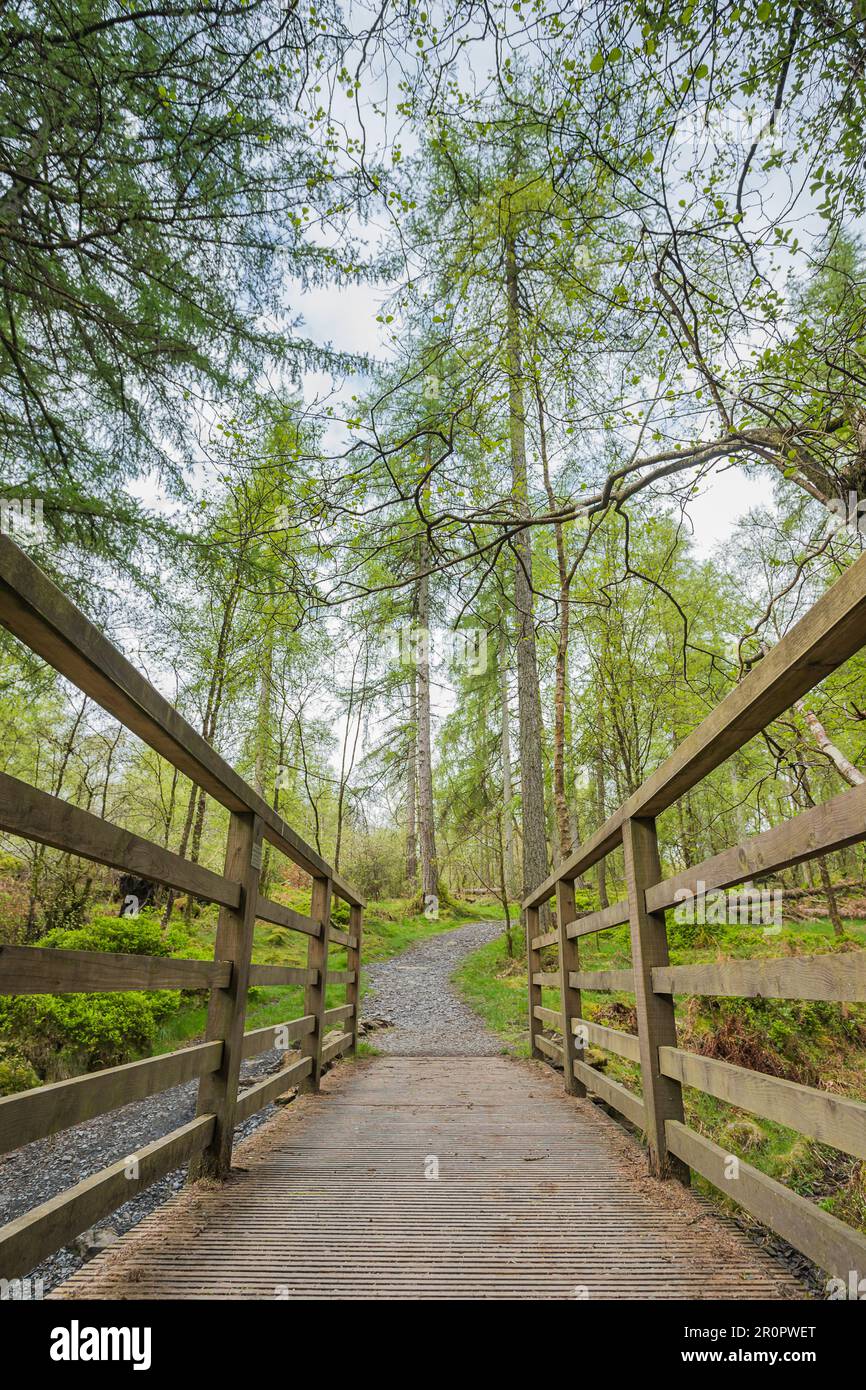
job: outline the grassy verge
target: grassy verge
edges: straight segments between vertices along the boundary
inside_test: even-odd
[[[679,1043],[689,1049],[866,1102],[866,1006],[767,1000],[676,999]],[[861,1230],[866,1231],[866,1165],[784,1127],[687,1088],[684,1094],[687,1123],[731,1152]],[[866,921],[846,923],[846,942],[840,946],[827,919],[786,924],[778,935],[766,937],[758,927],[728,926],[712,929],[712,935],[683,941],[683,932],[673,925],[671,955],[674,964],[767,956],[806,955],[866,945]],[[470,955],[455,973],[454,982],[462,997],[517,1056],[529,1054],[525,959],[509,960],[501,938]],[[581,964],[584,969],[625,968],[631,963],[627,928],[617,928],[581,942]],[[582,1005],[586,1018],[631,1032],[637,1031],[632,995],[584,991]],[[586,1060],[639,1094],[640,1074],[637,1065],[591,1047]],[[559,1009],[559,991],[543,990],[544,1006]],[[542,968],[555,969],[556,949],[549,947]]]
[[[369,904],[364,913],[362,961],[365,965],[395,956],[419,940],[448,931],[467,921],[497,919],[503,916],[499,903],[455,902],[443,907],[435,920],[413,911],[409,900],[395,899]],[[247,1030],[288,1021],[303,1014],[303,991],[302,987],[255,987],[249,994],[246,1022]],[[285,966],[303,966],[306,961],[306,939],[301,934],[260,922],[254,931],[253,962]],[[197,1002],[185,1005],[161,1025],[154,1053],[168,1052],[202,1035],[206,1018],[206,1004]],[[193,925],[189,954],[208,958],[212,955],[216,913],[208,909]],[[281,894],[281,901],[299,911],[309,911],[309,898],[299,893]],[[326,995],[326,1007],[335,1007],[345,1001],[345,986],[330,986]],[[329,952],[329,969],[346,969],[346,950],[334,948]]]

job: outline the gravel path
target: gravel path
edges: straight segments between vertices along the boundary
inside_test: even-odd
[[[419,942],[392,959],[365,968],[367,991],[363,1005],[365,1017],[380,1016],[391,1021],[395,1027],[373,1033],[371,1041],[379,1052],[403,1055],[499,1055],[502,1051],[502,1042],[488,1031],[482,1021],[456,995],[450,983],[450,977],[466,956],[500,935],[503,929],[502,921],[482,921],[469,924]]]
[[[476,922],[422,942],[392,960],[370,966],[364,973],[370,986],[363,1012],[385,1016],[398,1026],[374,1034],[375,1047],[384,1052],[449,1055],[495,1055],[502,1047],[471,1011],[454,996],[448,978],[464,957],[501,933],[501,922]],[[0,1226],[110,1165],[190,1121],[195,1115],[197,1084],[196,1080],[129,1105],[0,1157]],[[184,1186],[186,1169],[181,1167],[115,1211],[97,1227],[108,1237],[124,1233]],[[44,1293],[70,1276],[87,1258],[82,1248],[66,1247],[31,1271],[31,1280],[41,1280]],[[243,1065],[241,1080],[247,1085],[278,1069],[284,1063],[284,1054],[273,1050]],[[274,1112],[269,1105],[236,1128],[236,1140],[245,1138]]]
[[[35,1141],[0,1158],[0,1224],[4,1224],[113,1163],[125,1157],[195,1118],[197,1080],[128,1105],[43,1140]],[[184,1186],[186,1168],[179,1168],[99,1222],[98,1231],[121,1235]],[[65,1247],[31,1271],[31,1280],[41,1279],[44,1293],[70,1276],[84,1261],[85,1255],[77,1248]],[[243,1065],[240,1078],[244,1084],[252,1083],[283,1065],[285,1054],[272,1050]],[[274,1106],[267,1106],[236,1128],[236,1140],[247,1137],[273,1112]]]

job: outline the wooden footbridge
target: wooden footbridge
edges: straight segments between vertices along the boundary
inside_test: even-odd
[[[198,1110],[194,1120],[0,1228],[0,1278],[18,1278],[164,1175],[188,1163],[195,1182],[55,1292],[57,1298],[797,1298],[804,1289],[687,1184],[694,1171],[837,1279],[866,1274],[866,1238],[722,1148],[685,1123],[682,1088],[693,1088],[866,1159],[866,1105],[828,1091],[802,1086],[685,1051],[678,1046],[673,1003],[675,994],[866,1001],[866,951],[671,967],[664,915],[682,889],[729,887],[866,838],[866,786],[860,786],[672,877],[661,874],[655,817],[866,643],[866,557],[858,561],[613,817],[526,901],[532,1062],[501,1058],[375,1058],[324,1069],[356,1052],[364,903],[359,895],[268,806],[7,538],[0,538],[0,623],[229,810],[224,873],[214,873],[81,809],[0,773],[0,829],[220,904],[212,962],[10,946],[0,947],[0,992],[8,994],[194,988],[210,990],[206,1038],[194,1046],[0,1099],[0,1154],[197,1077]],[[311,913],[300,915],[260,895],[263,839],[312,877]],[[628,898],[601,911],[575,916],[575,877],[622,844]],[[247,990],[256,984],[302,984],[305,1015],[274,1027],[245,1031]],[[251,963],[255,920],[273,922],[307,937],[307,964],[302,970]],[[581,937],[629,922],[633,962],[628,970],[584,971],[579,958]],[[581,990],[628,990],[636,998],[636,1035],[584,1020]],[[588,1043],[640,1065],[640,1093],[612,1080],[585,1060]],[[232,1159],[234,1126],[300,1084],[303,1094],[262,1126]],[[241,1061],[277,1046],[287,1051],[282,1069],[240,1092]],[[346,932],[331,923],[334,897],[350,905]],[[345,1003],[326,1009],[326,986],[345,986]],[[543,987],[560,990],[560,1009],[542,1006]],[[334,945],[348,953],[345,970],[329,966]],[[555,929],[541,918],[555,897]]]

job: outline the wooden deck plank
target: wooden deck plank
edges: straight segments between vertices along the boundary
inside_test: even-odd
[[[690,1192],[647,1176],[644,1151],[594,1103],[564,1095],[560,1079],[540,1064],[499,1057],[440,1058],[383,1056],[328,1074],[319,1095],[304,1096],[269,1122],[237,1155],[243,1167],[223,1188],[190,1187],[53,1293],[56,1298],[464,1299],[689,1299],[798,1298],[804,1293],[784,1270]]]

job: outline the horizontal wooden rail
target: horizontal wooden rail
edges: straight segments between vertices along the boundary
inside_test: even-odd
[[[669,1149],[719,1190],[781,1236],[825,1271],[847,1282],[851,1270],[862,1272],[866,1267],[866,1238],[833,1216],[743,1161],[731,1165],[731,1155],[708,1139],[679,1122],[667,1121],[666,1130]]]
[[[534,1016],[540,1021],[560,1032],[562,1031],[562,1013],[558,1010],[549,1009],[543,1006],[536,1006],[534,1009]]]
[[[0,1277],[10,1279],[27,1274],[42,1260],[70,1242],[74,1237],[205,1149],[210,1141],[214,1126],[214,1116],[199,1116],[175,1131],[70,1188],[0,1229]]]
[[[257,900],[256,917],[267,922],[314,937],[321,936],[321,923],[311,917],[297,912],[283,905],[259,895]]]
[[[671,906],[687,894],[695,895],[700,885],[705,892],[731,887],[754,877],[792,866],[820,854],[840,849],[866,839],[866,784],[845,791],[829,800],[706,860],[648,889],[646,895],[648,910],[657,911]]]
[[[863,645],[866,628],[866,556],[859,557],[772,650],[743,678],[671,755],[587,842],[576,851],[524,901],[524,907],[536,907],[551,897],[560,878],[573,880],[620,844],[624,822],[632,818],[656,816],[706,776],[834,670],[838,669]]]
[[[778,1123],[860,1158],[866,1157],[866,1104],[834,1095],[830,1093],[677,1048],[663,1047],[658,1050],[661,1073],[734,1106]]]
[[[557,945],[559,941],[559,932],[554,930],[535,937],[531,940],[531,950],[540,950],[548,946]]]
[[[0,536],[0,622],[37,654],[232,812],[252,812],[262,820],[265,838],[311,876],[330,876],[335,894],[350,903],[363,906],[363,899],[255,792],[213,748],[16,545],[7,536]]]
[[[339,984],[353,984],[356,980],[356,972],[349,970],[333,971],[329,970],[327,973],[327,983],[336,985]]]
[[[577,1033],[583,1029],[587,1042],[634,1062],[640,1063],[639,1039],[637,1035],[614,1029],[580,1018],[571,1019],[572,1032]]]
[[[302,1057],[273,1075],[256,1084],[240,1094],[237,1101],[235,1114],[237,1123],[241,1123],[306,1078],[311,1072],[313,1063],[311,1057]]]
[[[322,1064],[325,1065],[343,1052],[353,1041],[353,1033],[342,1033],[324,1043],[322,1050]]]
[[[639,1129],[645,1129],[645,1107],[642,1099],[620,1083],[611,1079],[589,1064],[576,1060],[573,1065],[575,1077],[582,1082],[588,1091],[597,1095],[607,1104],[614,1108]]]
[[[323,1018],[325,1024],[337,1022],[347,1018],[351,1018],[355,1013],[355,1008],[354,1004],[348,1003],[343,1005],[333,1007],[324,1011]]]
[[[174,1052],[79,1076],[0,1098],[0,1153],[9,1152],[35,1140],[44,1138],[135,1101],[153,1095],[217,1070],[221,1063],[223,1044],[215,1042],[197,1044]]]
[[[533,974],[532,979],[534,984],[542,987],[553,988],[559,990],[560,986],[560,977],[559,973],[555,972],[538,971]]]
[[[621,901],[595,912],[587,914],[567,924],[565,930],[566,936],[570,939],[575,939],[589,934],[593,934],[629,922],[629,906],[627,901]]]
[[[352,949],[357,945],[357,938],[348,933],[333,927],[331,927],[329,938],[329,944],[336,944],[347,948]]]
[[[218,904],[236,908],[240,899],[240,885],[57,797],[36,789],[0,772],[0,829],[13,834],[168,886]]]
[[[711,964],[657,967],[652,972],[653,987],[656,992],[668,994],[813,1000],[844,1002],[866,1002],[866,950],[835,952],[810,957],[733,960]]]
[[[314,969],[263,964],[255,964],[250,966],[249,975],[249,983],[251,987],[268,985],[275,986],[283,986],[315,984],[318,979],[318,971]]]
[[[634,972],[630,969],[611,969],[607,970],[597,970],[570,972],[570,983],[572,988],[591,991],[618,991],[634,993]]]
[[[120,992],[124,991],[162,989],[187,990],[226,988],[231,981],[232,967],[228,961],[205,961],[158,956],[4,945],[0,947],[0,994]]]
[[[315,1016],[306,1015],[284,1023],[262,1027],[245,1033],[243,1037],[242,1052],[243,1060],[278,1047],[282,1041],[295,1041],[313,1031],[315,1026]]]
[[[536,1046],[553,1060],[561,1064],[563,1063],[564,1054],[564,1050],[562,1045],[546,1037],[543,1033],[538,1033],[535,1039]]]

